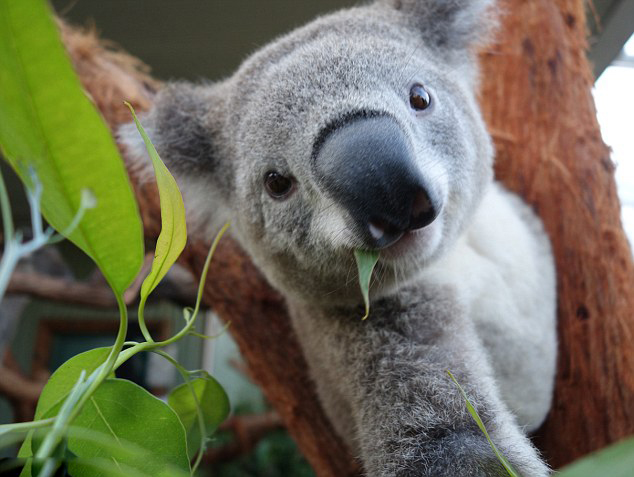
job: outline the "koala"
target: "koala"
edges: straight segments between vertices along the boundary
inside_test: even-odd
[[[191,227],[209,235],[222,221],[232,222],[232,233],[273,286],[283,293],[325,412],[369,476],[485,477],[507,475],[467,409],[465,401],[446,371],[456,377],[480,415],[494,443],[523,477],[549,476],[549,471],[525,433],[539,427],[550,408],[555,369],[555,272],[549,242],[539,220],[524,203],[493,180],[493,147],[477,105],[478,68],[475,50],[494,25],[493,0],[378,0],[322,17],[278,39],[251,55],[231,77],[209,84],[172,83],[163,88],[142,121],[159,152],[181,185]],[[372,301],[369,319],[362,321],[363,307],[354,258],[354,249],[380,251],[370,291]],[[132,155],[144,156],[144,147],[133,126],[124,125],[118,137]]]

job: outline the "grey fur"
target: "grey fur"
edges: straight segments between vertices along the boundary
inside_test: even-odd
[[[234,234],[272,284],[285,295],[324,407],[336,428],[360,457],[368,476],[490,476],[505,475],[445,371],[451,369],[477,406],[496,444],[525,477],[542,477],[549,473],[520,427],[537,428],[548,410],[552,391],[556,345],[554,327],[554,270],[549,245],[538,220],[515,198],[492,183],[493,148],[476,104],[477,64],[473,48],[490,31],[490,0],[379,0],[374,3],[325,16],[279,39],[249,57],[232,77],[217,83],[199,86],[178,83],[161,90],[152,111],[142,119],[165,162],[176,174],[184,192],[190,223],[201,233],[211,234],[220,221],[231,219]],[[383,252],[371,290],[373,301],[370,318],[361,323],[361,303],[352,251],[365,243],[349,224],[349,212],[326,192],[313,173],[314,150],[324,132],[351,117],[366,114],[392,117],[410,140],[417,167],[444,206],[433,224],[415,232],[399,252]],[[272,200],[263,187],[264,174],[271,169],[295,178],[294,193],[285,200]],[[416,82],[424,84],[434,100],[428,110],[414,113],[409,106],[409,88]],[[123,126],[119,136],[135,155],[143,155],[142,145],[131,125]]]

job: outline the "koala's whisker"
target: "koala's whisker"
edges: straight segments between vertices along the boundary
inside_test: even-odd
[[[408,57],[406,62],[402,69],[401,73],[404,78],[407,73],[406,72],[411,62],[418,51],[419,51],[420,48],[417,44],[413,49],[411,53]],[[405,82],[398,82],[400,83],[402,88],[404,88],[408,86],[408,84],[417,73],[417,71],[413,71],[415,72],[407,78]]]
[[[333,235],[332,240],[335,242],[348,230],[347,227],[345,227],[341,229]]]
[[[400,284],[398,266],[396,265],[392,267],[392,271],[394,275],[394,284],[396,287],[400,287]]]
[[[336,204],[336,202],[332,201],[331,203],[322,208],[317,211],[317,214],[320,214],[327,211],[329,209],[335,206]]]

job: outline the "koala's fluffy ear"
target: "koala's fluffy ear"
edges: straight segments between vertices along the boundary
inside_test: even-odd
[[[187,83],[174,83],[166,86],[156,96],[151,111],[140,116],[140,120],[162,159],[171,171],[179,176],[208,175],[215,172],[219,161],[218,138],[222,127],[223,117],[222,97],[217,93],[215,86],[200,86]],[[147,155],[142,139],[132,122],[121,127],[118,132],[118,140],[127,147],[130,154],[141,158]]]
[[[426,41],[438,48],[460,51],[467,49],[486,40],[495,23],[492,8],[496,2],[495,0],[375,0],[378,5],[390,7],[403,13],[403,18],[409,26],[417,29]]]

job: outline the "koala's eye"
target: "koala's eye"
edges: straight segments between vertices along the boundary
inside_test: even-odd
[[[266,189],[270,196],[276,199],[283,199],[290,193],[293,187],[293,180],[274,171],[270,171],[265,174],[264,184]]]
[[[410,106],[416,111],[421,111],[426,109],[430,106],[431,102],[431,97],[427,90],[423,86],[419,84],[415,84],[410,90]]]

